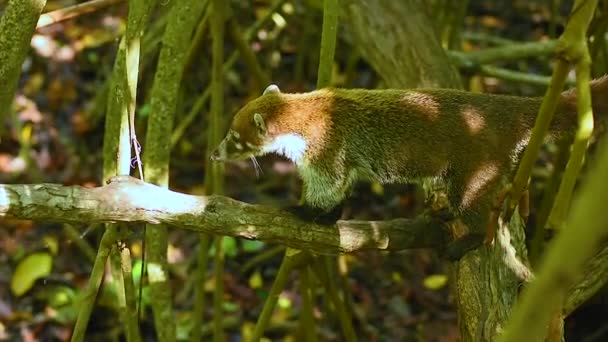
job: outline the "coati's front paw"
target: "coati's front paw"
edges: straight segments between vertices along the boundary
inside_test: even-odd
[[[342,215],[343,206],[341,205],[337,206],[328,212],[324,211],[324,210],[304,205],[298,206],[291,206],[285,209],[299,218],[304,221],[316,223],[326,225],[332,225],[336,223],[336,221],[340,219]]]

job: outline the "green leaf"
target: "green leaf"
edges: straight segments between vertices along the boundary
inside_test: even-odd
[[[230,258],[234,258],[237,254],[237,243],[235,238],[226,236],[222,239],[223,245],[224,255]],[[215,252],[215,246],[212,246],[209,250],[209,254],[210,256],[214,256]]]
[[[443,274],[434,274],[425,278],[423,282],[425,287],[432,290],[438,290],[445,286],[447,282],[447,276]]]
[[[47,253],[36,253],[28,256],[21,260],[17,266],[15,272],[12,277],[10,287],[14,295],[20,296],[27,292],[33,285],[37,279],[47,276],[51,273],[52,267],[52,256]]]
[[[225,255],[228,257],[234,258],[237,254],[237,243],[235,238],[233,237],[224,237],[223,240],[223,246]]]
[[[261,250],[265,245],[265,243],[261,241],[257,240],[243,240],[242,243],[243,251],[250,253],[257,252]]]

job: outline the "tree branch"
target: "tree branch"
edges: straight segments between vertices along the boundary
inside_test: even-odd
[[[442,220],[428,216],[422,216],[412,219],[397,219],[385,221],[338,221],[336,225],[323,225],[301,221],[296,216],[272,207],[248,204],[221,196],[194,196],[171,191],[130,177],[122,176],[113,178],[110,184],[95,188],[87,188],[79,186],[64,186],[55,184],[19,185],[0,185],[0,217],[6,217],[77,224],[84,222],[143,222],[155,224],[162,223],[195,231],[278,243],[292,248],[303,249],[323,254],[347,253],[362,250],[380,249],[392,251],[419,248],[444,248],[448,240]]]

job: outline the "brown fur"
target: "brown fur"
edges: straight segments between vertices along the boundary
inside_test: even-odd
[[[240,139],[258,147],[249,152],[254,155],[262,154],[261,146],[280,135],[293,134],[303,137],[307,148],[297,167],[304,182],[305,199],[311,206],[329,210],[343,200],[356,180],[363,179],[377,180],[382,183],[401,183],[414,181],[426,177],[431,177],[447,182],[451,207],[463,215],[464,221],[477,227],[485,221],[501,177],[508,176],[528,141],[542,98],[532,98],[474,93],[445,89],[385,90],[362,90],[325,89],[308,93],[298,94],[268,93],[251,102],[238,112],[231,128],[240,134]],[[576,125],[576,95],[572,90],[563,93],[550,130],[551,137],[573,131]],[[595,114],[608,114],[608,78],[592,82],[593,105]],[[252,117],[256,112],[263,117],[267,130],[261,133],[254,128]]]

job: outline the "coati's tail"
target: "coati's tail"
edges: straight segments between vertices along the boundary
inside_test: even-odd
[[[563,92],[551,125],[550,132],[554,138],[564,134],[573,134],[578,126],[577,101],[577,94],[576,87]],[[592,100],[592,108],[596,127],[599,127],[601,122],[604,122],[608,115],[608,75],[594,80],[590,83]]]
[[[608,75],[591,81],[592,108],[595,120],[604,120],[608,115]],[[577,108],[577,99],[576,88],[572,88],[562,93],[562,103],[567,108],[564,108],[568,115],[570,124],[576,126]]]

